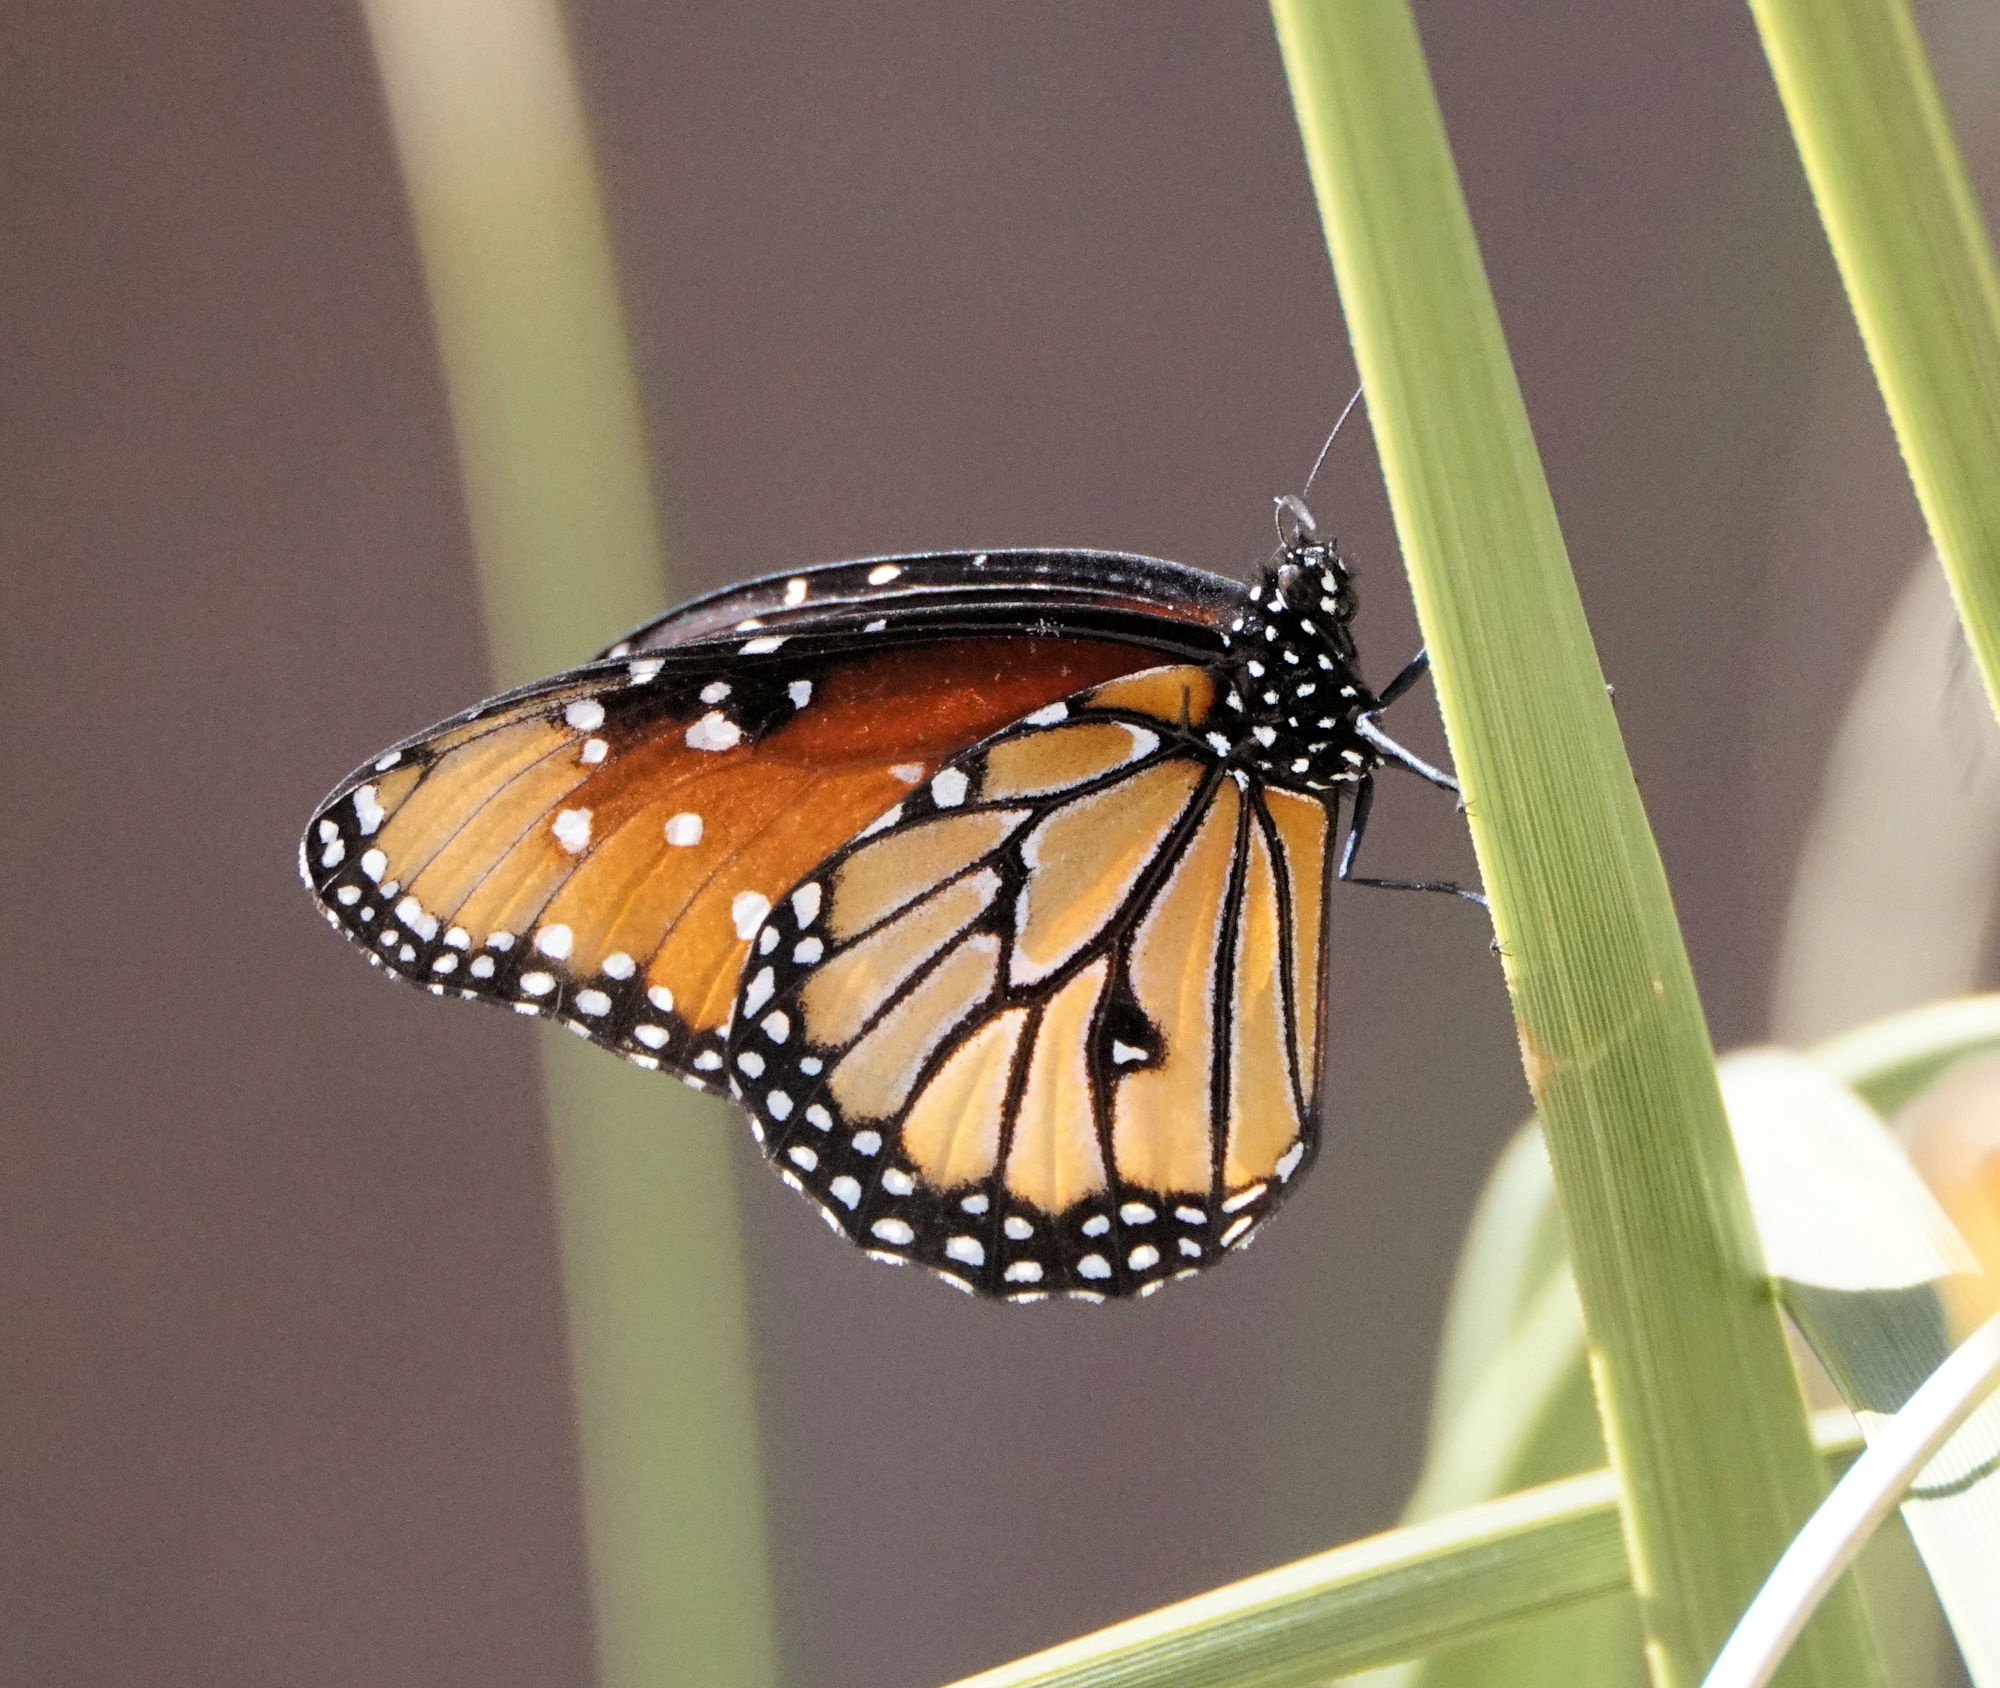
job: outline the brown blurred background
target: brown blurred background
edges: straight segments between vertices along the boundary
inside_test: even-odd
[[[5,544],[5,1116],[0,1132],[0,1679],[9,1684],[587,1684],[590,1649],[545,1148],[525,1027],[379,984],[322,926],[294,880],[293,841],[317,796],[366,752],[481,695],[485,662],[452,443],[405,206],[362,25],[351,7],[105,3],[9,7],[0,19],[0,542]],[[1139,550],[1240,573],[1269,545],[1269,494],[1296,486],[1353,380],[1267,16],[1254,4],[798,5],[577,0],[570,15],[616,233],[674,557],[690,584],[892,549],[1059,542]],[[1458,1236],[1492,1153],[1526,1110],[1496,965],[1465,908],[1353,891],[1337,899],[1330,1138],[1317,1176],[1249,1259],[1139,1307],[990,1309],[844,1252],[740,1142],[788,1680],[815,1688],[927,1684],[1390,1522],[1417,1468],[1438,1317]],[[1418,12],[1555,493],[1720,1045],[1763,1034],[1784,899],[1836,717],[1922,537],[1741,4],[1430,0]],[[1416,642],[1364,428],[1339,443],[1313,502],[1361,562],[1369,672],[1389,674]],[[1994,203],[2000,45],[1989,5],[1924,10],[1972,169]],[[1377,813],[1382,866],[1465,866],[1451,812],[1412,783]],[[1439,749],[1421,696],[1398,728]]]

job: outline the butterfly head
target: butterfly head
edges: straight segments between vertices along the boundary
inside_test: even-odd
[[[1322,790],[1355,778],[1370,754],[1355,734],[1354,720],[1370,701],[1358,677],[1351,625],[1358,607],[1352,577],[1333,540],[1321,538],[1303,501],[1293,497],[1277,501],[1282,545],[1247,592],[1242,613],[1232,618],[1223,634],[1236,682],[1229,694],[1232,707],[1241,709],[1247,732],[1240,749],[1249,761],[1280,781]]]

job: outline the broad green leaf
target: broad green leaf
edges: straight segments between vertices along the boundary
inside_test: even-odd
[[[1723,1083],[1770,1273],[1789,1312],[1871,1439],[1951,1353],[1945,1302],[1956,1278],[1981,1275],[1982,1267],[1875,1112],[1817,1061],[1776,1051],[1755,1051],[1723,1063]],[[1981,1688],[2000,1686],[2000,1403],[1989,1400],[1922,1471],[1901,1511],[1972,1675]]]

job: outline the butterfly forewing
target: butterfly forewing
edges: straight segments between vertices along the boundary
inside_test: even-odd
[[[1142,1293],[1245,1242],[1314,1150],[1328,810],[1322,799],[1258,785],[1225,763],[1226,741],[1210,737],[1219,684],[1212,669],[1177,664],[1113,679],[1041,709],[930,772],[901,801],[776,900],[745,965],[728,1044],[729,1076],[774,1164],[856,1242],[890,1259],[919,1261],[968,1289],[1011,1298]]]
[[[836,638],[780,637],[700,645],[603,661],[497,700],[394,749],[350,778],[319,809],[302,848],[302,871],[329,917],[386,969],[429,987],[561,1018],[584,1035],[641,1063],[712,1082],[751,941],[777,898],[972,743],[1082,687],[1158,660],[1134,646],[1077,639],[964,639],[873,651]]]
[[[692,601],[629,634],[604,655],[623,656],[713,642],[734,647],[804,630],[877,643],[946,640],[999,631],[1016,637],[1043,624],[1073,637],[1105,637],[1161,652],[1155,660],[1211,661],[1223,652],[1222,627],[1241,602],[1241,588],[1232,581],[1172,562],[1120,553],[1039,550],[927,554],[827,564],[738,584]]]

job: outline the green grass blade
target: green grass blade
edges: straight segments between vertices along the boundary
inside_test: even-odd
[[[1765,1573],[1822,1492],[1795,1377],[1762,1276],[1705,1029],[1663,874],[1615,724],[1408,8],[1398,0],[1273,0],[1280,40],[1389,491],[1503,953],[1521,1043],[1568,1219],[1608,1445],[1624,1486],[1626,1526],[1654,1677],[1664,1688],[1696,1683]],[[1786,1678],[1796,1684],[1860,1684],[1879,1680],[1865,1622],[1851,1597],[1822,1610]]]
[[[2000,712],[2000,373],[2000,274],[1947,122],[1913,17],[1905,0],[1750,0],[1830,242],[1916,491],[1995,709]]]
[[[365,0],[436,323],[495,666],[507,683],[577,663],[663,604],[667,585],[650,491],[638,397],[577,87],[554,0]],[[777,1678],[745,1295],[725,1110],[677,1085],[640,1075],[551,1031],[543,1048],[579,1431],[585,1528],[601,1679],[610,1688],[692,1683],[759,1688]]]
[[[1349,1544],[1222,1588],[966,1680],[954,1688],[1263,1688],[1315,1683],[1445,1647],[1509,1620],[1614,1592],[1626,1584],[1612,1474],[1600,1470]]]
[[[1606,1458],[1588,1374],[1582,1321],[1548,1161],[1537,1126],[1520,1131],[1497,1162],[1469,1229],[1455,1278],[1441,1345],[1431,1441],[1422,1475],[1404,1515],[1406,1523],[1602,1466]],[[1543,1614],[1368,1678],[1368,1688],[1539,1688],[1550,1681],[1583,1680],[1602,1688],[1643,1683],[1645,1672],[1634,1603],[1625,1592]]]
[[[1417,1656],[1628,1587],[1628,1570],[1620,1539],[1614,1475],[1602,1468],[1339,1547],[1121,1623],[954,1684],[952,1688],[1294,1688]],[[1844,1410],[1814,1422],[1817,1456],[1841,1469],[1861,1445]]]

